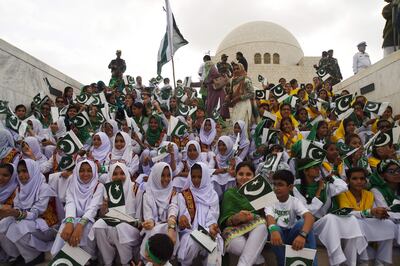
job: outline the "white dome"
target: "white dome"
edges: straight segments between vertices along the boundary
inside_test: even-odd
[[[279,53],[281,57],[281,64],[290,65],[296,64],[305,56],[300,45],[296,38],[287,30],[281,26],[271,22],[263,21],[256,21],[244,24],[231,31],[223,40],[217,49],[216,56],[219,56],[224,53],[228,54],[229,56],[233,56],[238,51],[242,51],[246,58],[253,56],[250,52],[267,53]]]

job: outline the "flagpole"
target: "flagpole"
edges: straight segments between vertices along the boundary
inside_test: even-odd
[[[172,55],[171,59],[172,63],[173,78],[173,87],[175,91],[176,88],[175,73],[174,61],[174,57]]]

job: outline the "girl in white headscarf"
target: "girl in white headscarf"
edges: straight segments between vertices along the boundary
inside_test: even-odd
[[[241,159],[238,157],[234,156],[233,146],[234,144],[232,140],[229,136],[222,136],[218,139],[215,160],[215,167],[216,169],[212,178],[213,185],[215,190],[220,198],[221,198],[225,190],[235,186],[235,171],[236,165],[240,163]]]
[[[88,235],[94,222],[98,211],[103,203],[104,187],[98,180],[97,168],[95,164],[92,160],[84,159],[78,162],[74,170],[71,183],[67,192],[65,209],[66,213],[65,218],[60,228],[53,246],[50,253],[54,256],[60,251],[67,241],[73,247],[79,246],[91,255],[92,259],[96,258],[96,254],[95,243],[88,238]]]
[[[43,173],[44,167],[48,159],[47,158],[42,152],[40,144],[36,137],[26,137],[23,141],[21,146],[21,150],[23,154],[22,158],[27,159],[31,159],[35,161],[39,164],[41,172]]]
[[[249,151],[250,146],[250,142],[247,136],[247,127],[246,123],[242,120],[238,120],[234,125],[233,135],[231,135],[232,141],[235,143],[237,139],[238,133],[239,135],[239,140],[238,155],[237,155],[243,162],[245,159]]]
[[[107,157],[106,161],[106,165],[110,165],[112,163],[116,161],[121,161],[125,162],[125,163],[128,168],[130,176],[129,177],[134,175],[138,171],[139,167],[139,157],[133,152],[132,147],[132,140],[129,135],[130,134],[120,131],[115,135],[111,152]]]
[[[217,193],[215,192],[211,183],[211,176],[213,171],[205,164],[200,162],[195,164],[191,167],[187,188],[178,195],[179,216],[180,242],[178,253],[178,260],[183,266],[192,265],[192,261],[198,256],[206,257],[205,262],[207,262],[209,253],[196,242],[189,234],[194,230],[198,230],[200,226],[207,230],[212,237],[217,239],[218,246],[218,250],[222,250],[223,242],[218,233],[219,201]],[[207,265],[212,262],[202,264]]]
[[[197,141],[193,140],[187,143],[185,147],[184,154],[183,167],[184,165],[183,169],[178,176],[173,179],[173,184],[174,188],[176,188],[178,192],[183,188],[188,179],[187,178],[189,175],[190,169],[195,163],[199,162],[203,162],[208,164],[212,169],[215,165],[213,157],[208,156],[209,153],[201,152],[200,144]]]
[[[113,265],[114,258],[117,250],[122,265],[128,265],[132,258],[133,254],[132,250],[137,251],[134,253],[138,254],[139,248],[141,241],[140,231],[135,227],[126,223],[120,223],[115,226],[109,226],[103,219],[99,219],[93,226],[89,236],[91,240],[95,239],[98,248],[103,259],[104,264],[107,266]],[[107,178],[107,182],[117,181],[121,181],[123,185],[125,204],[123,211],[127,215],[134,217],[136,216],[136,195],[138,187],[136,183],[131,181],[128,167],[123,163],[118,162],[111,165]],[[105,201],[105,209],[104,207],[100,213],[108,211],[107,201]]]
[[[173,188],[171,180],[172,178],[172,171],[170,166],[164,162],[160,162],[153,165],[146,187],[146,191],[143,197],[143,217],[144,221],[142,224],[145,235],[140,250],[140,254],[144,259],[145,245],[149,237],[155,234],[160,233],[168,234],[170,236],[174,243],[176,242],[176,219],[178,212],[176,194]],[[176,244],[175,251],[178,245]]]
[[[62,217],[57,216],[56,210],[62,210],[62,207],[55,200],[57,195],[45,182],[45,177],[41,174],[38,163],[30,159],[24,159],[19,162],[17,167],[19,188],[13,202],[13,208],[2,208],[1,215],[3,218],[0,222],[0,232],[1,246],[8,256],[16,258],[20,255],[24,260],[25,264],[30,263],[33,265],[44,261],[44,252],[50,251],[55,235],[55,230],[50,227],[57,226]]]
[[[213,151],[214,149],[215,143],[215,139],[217,135],[217,133],[216,124],[214,120],[210,118],[208,118],[204,120],[202,125],[200,129],[199,138],[200,145],[203,152]]]
[[[9,131],[4,129],[0,129],[0,161],[3,163],[11,163],[16,168],[17,165],[19,160],[19,153],[17,149],[15,147],[14,140],[12,135]]]
[[[94,135],[93,134],[92,148],[91,146],[88,158],[89,157],[93,159],[99,167],[99,169],[106,164],[105,163],[105,162],[111,150],[111,143],[109,138],[106,133],[102,132],[99,132]]]
[[[118,127],[118,123],[114,120],[109,120],[105,122],[104,122],[102,127],[102,131],[108,135],[109,139],[113,138],[118,131],[119,131]]]

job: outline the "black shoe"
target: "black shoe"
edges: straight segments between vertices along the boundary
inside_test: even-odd
[[[13,258],[8,261],[8,262],[10,266],[14,266],[25,265],[24,260],[22,256],[18,256],[17,258]]]
[[[34,266],[38,264],[43,263],[45,260],[45,254],[42,252],[40,255],[33,260],[28,263],[23,264],[25,265],[28,266]]]

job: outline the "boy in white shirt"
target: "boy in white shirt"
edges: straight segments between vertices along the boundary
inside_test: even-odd
[[[274,191],[279,202],[270,207],[266,207],[264,211],[266,216],[268,228],[270,233],[270,239],[273,250],[277,258],[278,264],[283,266],[285,261],[285,251],[284,244],[291,244],[294,250],[302,250],[304,247],[309,248],[316,249],[316,242],[315,237],[312,231],[312,227],[314,222],[314,217],[299,200],[290,195],[291,191],[293,190],[294,176],[289,170],[279,170],[273,174],[273,178]],[[302,220],[297,220],[298,216],[302,217]],[[315,258],[314,265],[318,265]]]

